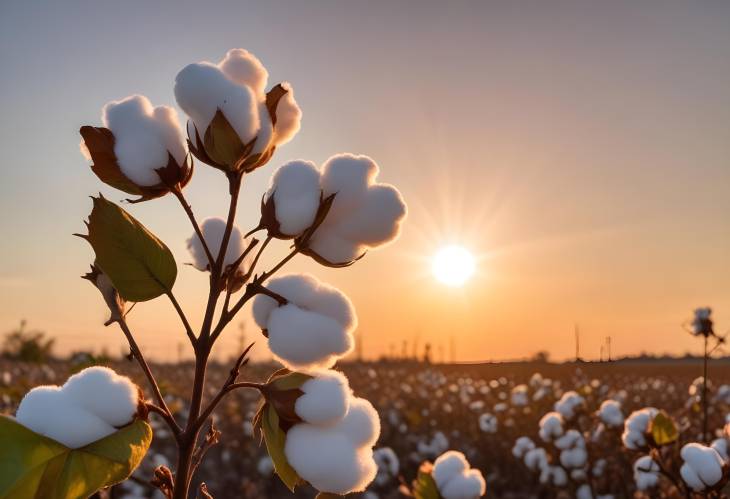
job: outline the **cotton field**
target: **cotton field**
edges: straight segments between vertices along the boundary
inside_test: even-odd
[[[371,499],[404,497],[414,493],[414,483],[424,462],[433,463],[432,476],[442,498],[505,497],[573,497],[582,498],[665,497],[722,497],[728,474],[728,435],[724,427],[730,410],[730,368],[718,362],[710,365],[709,441],[702,437],[702,416],[697,363],[679,362],[672,364],[631,363],[448,365],[431,365],[408,362],[373,363],[345,363],[304,384],[295,411],[312,428],[299,430],[289,445],[293,448],[290,460],[303,459],[300,474],[316,485],[328,486],[333,479],[346,490],[359,480],[368,484],[366,492],[352,496]],[[223,497],[286,497],[291,494],[275,475],[273,465],[251,423],[258,408],[255,393],[240,390],[224,402],[214,424],[224,437],[209,452],[201,467],[211,494]],[[36,385],[57,385],[79,367],[63,362],[41,367],[5,361],[0,370],[0,401],[3,413],[23,415],[22,394]],[[155,438],[149,453],[131,479],[113,488],[112,498],[160,497],[148,483],[156,466],[166,465],[175,440],[163,423],[151,415]],[[182,415],[190,369],[174,365],[155,365],[169,408]],[[100,369],[87,383],[108,383],[129,401],[123,411],[134,411],[134,397],[122,377]],[[330,461],[323,453],[312,452],[307,440],[331,431],[331,445],[338,446],[339,434],[349,435]],[[374,468],[348,473],[346,454],[365,452],[373,447]],[[353,426],[342,423],[346,405],[363,405],[361,421]],[[141,382],[133,364],[124,362],[111,365],[116,371]],[[210,386],[217,386],[227,375],[224,364],[211,368]],[[77,375],[64,384],[59,393],[69,392],[69,414],[75,410],[72,386],[80,382]],[[246,367],[252,378],[263,379],[272,366],[259,364]],[[671,422],[665,431],[669,444],[655,440],[662,417]],[[380,436],[374,444],[367,426],[380,420]],[[315,491],[309,486],[297,489],[295,497],[314,497]],[[90,410],[94,410],[93,401],[78,401]]]

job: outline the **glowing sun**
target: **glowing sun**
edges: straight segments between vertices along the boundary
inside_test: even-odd
[[[475,261],[473,255],[466,249],[460,246],[453,245],[442,248],[438,251],[433,258],[432,265],[432,271],[437,280],[449,286],[461,286],[473,275],[475,268]]]

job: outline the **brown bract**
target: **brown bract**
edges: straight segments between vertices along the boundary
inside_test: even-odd
[[[263,152],[252,153],[258,136],[246,143],[242,141],[222,111],[219,108],[201,138],[200,132],[193,123],[194,137],[190,136],[190,127],[188,127],[188,147],[192,154],[201,161],[226,173],[240,172],[248,173],[266,164],[271,158],[276,148],[272,141]],[[279,83],[266,94],[266,105],[273,128],[276,123],[276,108],[280,100],[288,91]]]
[[[161,197],[173,190],[179,190],[186,186],[193,174],[193,163],[188,154],[183,164],[179,165],[172,155],[168,152],[168,163],[154,170],[162,180],[159,184],[151,186],[141,186],[136,184],[123,173],[114,152],[115,138],[111,130],[101,127],[83,126],[80,130],[85,145],[88,150],[92,160],[91,168],[98,178],[106,184],[130,194],[141,197],[134,199],[127,199],[131,204]]]

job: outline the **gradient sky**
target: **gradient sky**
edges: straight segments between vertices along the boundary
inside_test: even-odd
[[[238,215],[242,228],[256,225],[259,199],[275,166],[299,157],[320,163],[332,154],[345,151],[371,155],[381,166],[381,180],[398,185],[411,210],[400,241],[344,270],[324,269],[300,256],[289,270],[312,272],[346,292],[357,306],[366,356],[375,356],[417,339],[448,355],[452,335],[458,360],[515,359],[545,348],[557,359],[573,355],[573,326],[580,324],[584,357],[597,357],[602,339],[611,334],[616,355],[650,351],[680,353],[701,347],[680,328],[696,305],[713,305],[719,332],[730,327],[730,1],[496,2],[330,2],[1,2],[0,7],[0,148],[2,155],[0,186],[0,332],[13,328],[21,318],[57,337],[60,350],[108,347],[116,353],[124,343],[119,330],[101,326],[106,314],[99,294],[79,277],[93,257],[89,246],[70,234],[81,230],[92,205],[87,196],[100,191],[115,201],[125,196],[99,183],[79,154],[79,125],[100,123],[100,108],[108,101],[141,92],[157,104],[174,104],[172,85],[176,72],[189,62],[220,59],[230,47],[245,47],[257,55],[269,69],[271,82],[290,80],[304,113],[303,129],[291,143],[278,150],[271,164],[247,178]],[[198,325],[208,280],[189,266],[184,241],[192,231],[178,205],[169,197],[128,208],[171,247],[181,267],[174,292]],[[151,357],[174,358],[184,335],[167,300],[139,304],[129,322]],[[437,283],[430,274],[429,258],[440,246],[461,243],[479,255],[478,273],[464,288],[452,289]],[[199,218],[224,214],[227,196],[222,174],[201,164],[186,192]],[[236,324],[223,337],[218,354],[236,354]],[[287,248],[281,241],[265,263],[274,262]],[[249,339],[258,336],[250,324]]]

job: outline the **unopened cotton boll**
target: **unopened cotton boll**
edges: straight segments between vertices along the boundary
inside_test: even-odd
[[[106,367],[94,366],[85,369],[69,377],[62,389],[66,397],[78,406],[95,415],[110,425],[118,427],[125,425],[132,421],[137,410],[139,399],[139,391],[136,385],[127,377],[118,375],[115,371]]]
[[[304,393],[295,401],[295,413],[303,420],[308,423],[324,425],[339,421],[344,418],[348,410],[351,396],[351,392],[347,378],[342,374],[336,371],[329,370],[316,373],[315,377],[303,383],[300,388]]]
[[[391,185],[375,183],[380,168],[370,157],[341,154],[327,160],[323,166],[321,176],[321,186],[324,196],[335,194],[335,198],[325,220],[314,233],[307,248],[330,263],[346,263],[360,257],[366,250],[380,246],[395,239],[399,233],[401,223],[406,215],[406,206],[398,190]]]
[[[723,477],[723,461],[719,454],[713,448],[704,446],[696,443],[689,443],[682,448],[680,455],[684,462],[680,469],[680,473],[682,478],[687,485],[697,492],[705,490],[706,488],[715,486]]]
[[[603,423],[610,427],[618,427],[622,425],[624,421],[624,417],[621,408],[621,404],[614,400],[604,400],[599,409],[599,417]]]
[[[649,425],[658,412],[657,408],[648,407],[633,412],[626,420],[624,424],[624,431],[622,435],[622,441],[625,447],[631,450],[638,450],[647,447],[646,435]]]
[[[548,442],[563,435],[564,430],[563,429],[564,421],[562,415],[557,412],[549,412],[543,416],[539,422],[539,435],[543,441]]]
[[[633,466],[634,472],[634,479],[638,490],[644,491],[654,487],[658,484],[660,475],[660,469],[658,465],[649,455],[641,457],[635,461]]]
[[[469,463],[461,452],[453,451],[448,451],[440,456],[435,460],[432,472],[432,476],[438,488],[441,495],[444,499],[475,499],[482,496],[486,491],[486,483],[480,471],[475,469],[470,469]]]
[[[315,165],[310,162],[298,160],[287,163],[278,169],[271,178],[270,186],[266,196],[267,201],[273,196],[276,220],[279,225],[278,229],[281,234],[288,236],[296,236],[302,233],[314,223],[321,199],[320,174]]]
[[[211,217],[203,221],[200,228],[206,243],[214,259],[218,256],[222,244],[226,226],[226,221],[221,218],[215,217]],[[232,264],[241,256],[247,245],[246,240],[239,229],[233,225],[229,239],[223,263],[224,268]],[[208,270],[209,264],[208,258],[202,243],[198,235],[194,233],[187,241],[187,247],[193,259],[193,266],[201,271]],[[247,262],[243,262],[244,267]]]
[[[313,276],[298,274],[283,277],[269,281],[267,285],[268,289],[282,296],[289,302],[281,307],[277,301],[265,295],[259,295],[254,299],[253,308],[254,319],[261,328],[267,331],[269,346],[273,354],[285,365],[294,369],[303,370],[331,367],[338,359],[351,351],[354,343],[352,333],[357,323],[354,307],[346,296],[335,288],[318,281]]]
[[[162,181],[155,170],[167,166],[170,154],[179,165],[184,164],[187,154],[178,120],[176,110],[166,106],[153,107],[148,98],[140,95],[133,95],[122,100],[106,103],[101,114],[104,126],[110,130],[114,136],[114,152],[120,169],[127,178],[139,186],[154,186]]]

